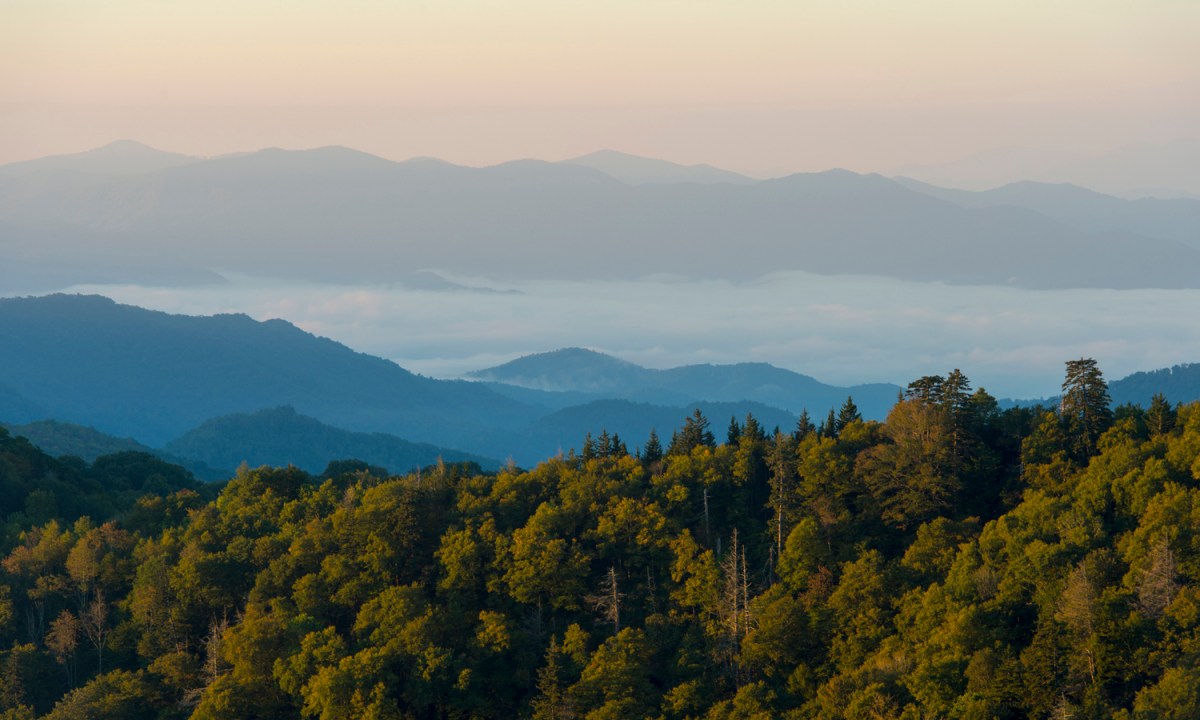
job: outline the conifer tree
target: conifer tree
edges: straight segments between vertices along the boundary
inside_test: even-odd
[[[642,451],[641,456],[642,462],[647,466],[651,466],[661,461],[663,454],[661,443],[657,434],[656,429],[652,428],[645,446]]]
[[[835,434],[839,434],[846,426],[853,422],[861,421],[862,417],[851,396],[848,396],[844,404],[842,405],[836,418],[835,430]]]
[[[1146,411],[1145,416],[1147,427],[1152,435],[1160,435],[1168,433],[1174,428],[1176,421],[1176,413],[1162,393],[1155,393],[1152,398],[1149,407]]]
[[[726,444],[732,446],[736,446],[741,436],[741,429],[737,421],[735,416],[731,416],[730,423],[727,430],[727,439]]]
[[[816,431],[811,420],[807,409],[803,408],[794,431],[793,436],[797,442],[801,442],[809,435]]]
[[[818,429],[818,435],[823,438],[827,437],[832,438],[836,438],[838,433],[837,418],[834,408],[831,407],[825,420]]]
[[[1111,401],[1105,380],[1094,359],[1083,358],[1066,362],[1066,376],[1063,383],[1060,407],[1060,414],[1073,438],[1074,449],[1080,459],[1090,457],[1095,451],[1099,436],[1112,424],[1113,414],[1110,406]]]
[[[683,429],[672,439],[672,443],[667,452],[668,455],[689,455],[693,449],[700,446],[715,447],[715,439],[709,428],[709,422],[697,407],[692,416],[686,419]]]

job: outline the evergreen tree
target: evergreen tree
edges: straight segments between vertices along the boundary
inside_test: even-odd
[[[606,429],[603,429],[597,441],[596,447],[597,455],[600,457],[605,458],[610,457],[613,453],[612,441]]]
[[[929,375],[910,382],[903,396],[909,399],[918,399],[929,403],[940,404],[942,400],[942,390],[945,379],[939,375]]]
[[[611,446],[610,455],[616,457],[623,457],[629,455],[628,450],[626,445],[620,438],[618,434],[614,433],[611,439]]]
[[[748,413],[743,428],[743,435],[752,441],[759,442],[765,442],[767,437],[757,419],[750,413]]]
[[[814,427],[806,408],[803,408],[799,417],[793,436],[797,442],[801,442],[809,435],[817,431]]]
[[[861,421],[862,417],[857,407],[853,401],[852,397],[848,396],[845,402],[841,407],[835,421],[835,435],[840,433],[846,426],[853,422]]]
[[[1080,459],[1090,457],[1095,451],[1098,438],[1112,424],[1113,416],[1110,398],[1105,380],[1094,359],[1082,358],[1066,362],[1066,374],[1062,387],[1060,415],[1073,439],[1073,448]]]
[[[737,421],[735,416],[731,416],[730,423],[727,432],[727,439],[726,444],[732,446],[736,446],[741,436],[741,429]]]
[[[662,447],[658,436],[656,430],[652,428],[645,446],[642,451],[641,458],[642,462],[647,466],[651,466],[661,461],[663,454]]]
[[[831,407],[825,420],[818,429],[818,435],[823,438],[827,437],[832,438],[836,438],[838,433],[837,417],[834,408]]]
[[[673,437],[671,445],[667,450],[667,455],[689,455],[693,449],[700,446],[715,447],[715,439],[709,428],[709,423],[698,407],[691,416],[687,418],[681,431]]]
[[[1150,405],[1145,414],[1146,425],[1152,435],[1162,435],[1168,433],[1174,428],[1176,421],[1176,413],[1162,393],[1157,393],[1152,397]]]

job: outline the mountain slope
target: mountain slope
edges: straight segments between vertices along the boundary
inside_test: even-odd
[[[355,352],[330,340],[313,336],[282,320],[256,321],[240,314],[203,317],[175,316],[117,304],[101,296],[56,296],[0,300],[0,377],[8,388],[55,419],[90,425],[109,433],[128,436],[156,447],[212,417],[289,404],[326,422],[357,430],[387,431],[412,439],[451,447],[467,441],[486,426],[524,423],[538,413],[473,383],[438,381],[414,375],[389,361]]]
[[[236,465],[231,465],[224,469],[217,469],[202,462],[180,457],[145,445],[130,438],[119,438],[89,427],[51,420],[41,420],[25,424],[12,424],[0,423],[12,436],[24,438],[52,457],[71,456],[78,457],[89,463],[94,463],[100,457],[122,453],[140,453],[154,456],[165,462],[185,468],[200,480],[210,481],[227,479]]]
[[[236,467],[244,462],[254,467],[262,465],[284,466],[290,464],[315,474],[323,471],[332,460],[356,459],[400,473],[437,463],[439,459],[449,462],[476,462],[486,469],[497,469],[499,461],[422,443],[412,443],[391,435],[380,433],[356,433],[329,426],[315,419],[298,414],[293,408],[284,406],[248,414],[236,414],[211,419],[168,444],[166,448],[169,452],[220,467]]]

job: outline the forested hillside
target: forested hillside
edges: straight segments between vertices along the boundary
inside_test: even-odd
[[[491,475],[451,464],[386,479],[362,464],[344,463],[318,479],[294,468],[243,469],[208,503],[190,488],[156,484],[147,499],[79,512],[34,512],[39,485],[68,470],[19,441],[0,435],[0,482],[25,510],[8,508],[0,583],[0,718],[118,718],[1196,718],[1200,706],[1200,404],[1173,406],[1159,395],[1148,406],[1113,409],[1094,362],[1071,362],[1058,407],[1005,409],[957,372],[915,380],[883,423],[863,421],[850,401],[829,417],[769,435],[752,416],[726,425],[695,412],[674,438],[614,438],[605,431],[587,438],[580,450],[524,470],[513,466]]]

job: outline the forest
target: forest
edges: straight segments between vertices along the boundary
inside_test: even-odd
[[[1176,405],[1159,394],[1145,407],[1113,404],[1094,360],[1068,361],[1061,399],[1054,407],[1004,408],[957,370],[912,381],[883,422],[863,421],[851,398],[817,422],[805,412],[795,427],[766,429],[753,417],[709,420],[697,410],[672,437],[621,438],[604,431],[580,439],[580,448],[527,469],[440,463],[403,476],[349,458],[313,475],[292,467],[241,468],[226,483],[200,483],[183,469],[137,451],[84,460],[49,457],[22,438],[0,433],[0,720],[111,718],[627,719],[1114,718],[1131,719],[1200,718],[1200,404]]]

